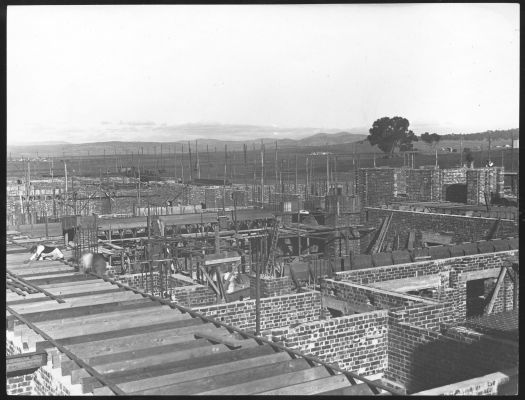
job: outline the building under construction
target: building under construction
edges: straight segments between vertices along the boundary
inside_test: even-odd
[[[9,226],[6,262],[7,389],[9,394],[58,395],[307,394],[353,395],[460,394],[517,394],[519,275],[518,209],[509,202],[502,206],[506,191],[505,173],[502,168],[375,167],[365,168],[355,165],[349,180],[333,155],[326,153],[309,154],[301,180],[296,166],[282,169],[276,153],[272,179],[268,176],[262,148],[258,167],[254,161],[252,182],[227,181],[227,162],[222,182],[201,178],[200,169],[190,181],[154,184],[131,181],[138,187],[108,189],[108,185],[80,185],[77,193],[66,190],[57,198],[31,197],[29,188],[21,198],[19,214],[38,215]],[[51,243],[64,250],[65,260],[23,263],[31,244]],[[87,252],[104,254],[109,265],[104,276],[79,270],[80,257]],[[32,206],[50,201],[64,207],[62,213],[30,213]]]

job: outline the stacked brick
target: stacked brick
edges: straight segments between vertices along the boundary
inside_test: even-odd
[[[395,168],[363,168],[358,170],[357,179],[357,191],[359,195],[361,206],[378,206],[388,204],[393,200],[394,194],[394,180]]]
[[[274,277],[260,276],[260,297],[262,298],[285,295],[291,294],[291,291],[293,284],[288,276],[280,277]],[[250,296],[253,300],[256,296],[256,277],[251,275],[249,276],[250,282]]]

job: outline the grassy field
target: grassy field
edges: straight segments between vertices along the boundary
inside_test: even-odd
[[[277,163],[281,172],[281,180],[290,182],[294,182],[296,159],[298,180],[304,181],[307,155],[310,166],[321,180],[326,176],[326,155],[308,156],[308,154],[327,151],[336,155],[337,163],[331,162],[331,169],[336,170],[339,177],[348,172],[352,172],[357,167],[373,167],[375,157],[375,166],[403,167],[403,158],[400,154],[389,158],[379,151],[371,152],[372,148],[368,143],[360,144],[351,143],[336,146],[310,147],[279,149]],[[121,167],[137,167],[140,161],[141,169],[160,171],[161,178],[182,178],[183,172],[185,181],[190,179],[190,165],[188,153],[157,156],[150,154],[139,155],[121,154],[106,156],[71,156],[67,158],[68,175],[95,177],[107,175],[116,175]],[[228,153],[226,177],[237,183],[252,183],[254,178],[254,169],[259,182],[261,169],[260,160],[260,150],[248,150],[245,163],[243,151]],[[224,174],[224,152],[199,153],[201,178],[222,178]],[[36,179],[52,172],[56,177],[64,175],[64,165],[59,157],[52,160],[30,161],[31,179]],[[495,148],[494,142],[491,157],[496,166],[504,166],[506,170],[518,171],[519,150]],[[461,156],[459,150],[455,153],[438,151],[438,165],[442,168],[452,168],[460,165]],[[275,149],[266,147],[265,156],[265,181],[271,184],[275,179]],[[8,178],[24,178],[27,162],[7,160],[6,173]],[[435,164],[435,152],[429,145],[415,155],[415,167]],[[473,151],[475,167],[482,167],[488,158],[487,146],[483,151]],[[476,143],[464,142],[464,147],[476,148]],[[440,143],[437,148],[453,146],[447,143]],[[197,158],[192,154],[192,163],[195,168]],[[193,178],[197,178],[197,171],[194,167],[192,174]],[[459,142],[450,140],[458,146]]]

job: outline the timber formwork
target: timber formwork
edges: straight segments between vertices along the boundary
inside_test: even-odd
[[[393,389],[383,385],[380,381],[370,381],[358,375],[265,339],[237,329],[178,305],[118,283],[108,278],[78,273],[70,266],[60,261],[41,261],[29,265],[22,262],[28,255],[7,250],[6,267],[9,273],[22,279],[38,292],[26,292],[6,291],[6,309],[7,337],[18,343],[29,353],[47,351],[47,366],[59,370],[62,376],[71,376],[71,385],[77,385],[82,393],[100,395],[267,394],[330,394],[349,395],[393,393]]]

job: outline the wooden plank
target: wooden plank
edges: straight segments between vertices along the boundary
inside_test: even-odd
[[[148,326],[135,327],[114,331],[110,331],[86,335],[74,336],[56,340],[60,344],[68,347],[79,344],[88,343],[95,348],[98,345],[90,343],[100,341],[111,339],[116,339],[120,340],[124,337],[156,332],[171,329],[175,329],[185,327],[203,326],[203,322],[198,319],[191,319],[169,322],[163,322],[159,324],[152,324]],[[50,346],[48,343],[43,341],[43,342],[37,344],[37,348],[46,348]]]
[[[140,309],[157,306],[156,303],[148,299],[140,298],[140,299],[94,305],[76,307],[72,308],[32,313],[20,313],[31,322],[39,322],[76,317],[78,316],[91,315],[120,310],[136,309]],[[16,320],[15,316],[9,316],[6,320]]]
[[[185,350],[190,350],[202,347],[208,347],[210,346],[209,342],[204,339],[195,340],[190,338],[189,335],[184,337],[172,337],[173,341],[170,343],[162,345],[158,345],[150,340],[149,347],[137,348],[125,352],[111,353],[88,358],[86,361],[91,365],[100,365],[118,362],[164,354],[177,352]]]
[[[118,322],[107,319],[90,324],[83,324],[76,326],[68,326],[65,328],[60,327],[54,328],[47,328],[46,332],[53,335],[54,338],[59,339],[75,336],[82,334],[91,334],[142,326],[146,326],[155,323],[181,320],[185,319],[189,318],[176,312],[171,312],[163,309],[161,313],[147,313],[136,319],[119,320]]]
[[[31,284],[39,286],[40,285],[46,285],[58,283],[84,281],[101,279],[90,275],[76,274],[73,275],[66,276],[62,277],[52,278],[37,279],[31,280]]]
[[[414,248],[415,235],[415,231],[414,230],[410,230],[409,233],[407,248],[409,250],[413,250]]]
[[[29,313],[60,310],[77,307],[78,306],[94,305],[107,303],[111,303],[117,301],[124,301],[142,298],[138,295],[132,294],[128,294],[128,292],[120,292],[118,298],[116,299],[113,293],[100,295],[106,297],[100,297],[93,299],[88,296],[81,297],[73,299],[69,299],[64,303],[58,303],[51,301],[39,303],[35,303],[26,305],[17,305],[11,306],[14,310],[23,314]]]
[[[61,276],[65,274],[66,273],[73,273],[75,272],[72,268],[68,266],[64,266],[63,268],[55,267],[51,268],[47,268],[44,270],[40,270],[39,268],[38,272],[26,273],[19,273],[18,275],[22,276],[24,279],[33,278],[41,278],[47,276]],[[30,272],[32,271],[27,271]]]
[[[236,349],[242,347],[241,341],[238,341],[230,340],[224,337],[222,337],[204,332],[203,332],[198,331],[193,335],[197,338],[202,338],[212,342],[213,343],[218,343],[223,344],[230,348],[231,349]]]
[[[323,396],[332,396],[336,395],[341,396],[371,396],[375,395],[375,394],[366,383],[360,383],[352,386],[344,387],[337,389],[329,390],[325,392],[321,392],[316,394]],[[380,382],[380,380],[376,380],[375,382]]]
[[[279,363],[293,361],[287,352],[280,352],[261,356],[213,365],[203,367],[175,373],[121,383],[119,385],[125,392],[129,393],[158,388],[171,385],[176,386],[177,393],[184,394],[194,393],[200,390],[201,385],[200,381],[206,381],[208,378],[209,386],[207,383],[203,390],[213,387],[214,377],[221,376],[228,379],[229,376],[237,376],[250,375],[253,370],[256,375],[258,368],[264,369],[269,366],[273,367]],[[195,390],[190,389],[195,387]]]
[[[302,395],[312,395],[349,386],[350,384],[347,378],[343,375],[334,375],[297,384],[294,384],[284,387],[263,392],[255,393],[259,395],[295,395],[299,393]]]
[[[199,264],[198,266],[201,271],[205,276],[207,280],[212,287],[215,291],[217,296],[221,296],[220,291],[206,271],[205,268],[204,268]]]
[[[38,323],[38,327],[48,332],[59,331],[66,331],[71,327],[86,327],[89,325],[107,323],[114,323],[117,328],[121,318],[123,320],[130,318],[136,319],[147,315],[158,314],[171,311],[168,306],[162,306],[157,303],[155,308],[140,309],[118,310],[110,312],[90,315],[85,315],[57,320],[43,321]]]
[[[143,368],[147,368],[158,365],[162,366],[168,363],[172,363],[178,361],[183,361],[186,363],[193,359],[201,358],[212,355],[217,355],[235,350],[228,349],[225,345],[220,344],[218,345],[211,345],[173,352],[169,351],[159,354],[135,359],[131,359],[115,362],[99,365],[95,368],[101,373],[106,374],[118,372],[124,372],[128,370],[133,370]],[[248,341],[244,347],[253,347],[258,346],[255,341]]]
[[[462,279],[466,281],[472,280],[483,279],[492,278],[496,278],[499,276],[500,272],[500,268],[496,267],[496,268],[487,269],[474,271],[464,272],[461,273]]]
[[[36,352],[26,353],[14,355],[10,355],[6,356],[6,374],[11,375],[19,371],[23,371],[33,369],[37,369],[42,366],[47,364],[47,352],[43,351],[38,351]]]
[[[293,372],[285,373],[281,375],[268,377],[268,378],[257,379],[217,389],[197,393],[201,395],[226,395],[230,394],[241,395],[246,395],[259,393],[284,387],[286,386],[298,384],[325,377],[330,375],[324,366],[317,366]],[[293,394],[297,394],[302,392],[296,392]]]
[[[236,361],[275,353],[272,347],[265,345],[258,346],[233,350],[191,359],[172,361],[165,362],[163,365],[154,365],[107,374],[106,376],[110,377],[113,382],[118,383],[133,381],[148,378],[155,376],[163,375],[222,364],[232,361]]]
[[[245,368],[241,370],[229,371],[225,365],[224,371],[229,372],[206,377],[200,379],[171,384],[166,384],[166,381],[158,382],[163,384],[162,386],[149,388],[141,388],[141,390],[131,393],[133,395],[190,395],[206,391],[215,390],[227,387],[265,378],[278,377],[293,372],[310,369],[311,368],[307,361],[300,358],[292,359],[285,353],[278,353],[273,357],[280,355],[281,359],[286,357],[283,361],[264,364],[255,363],[249,368]],[[229,394],[237,394],[237,392],[230,392]]]
[[[433,275],[425,275],[416,277],[397,279],[399,280],[391,280],[372,283],[367,285],[378,288],[400,292],[407,292],[413,290],[418,290],[428,288],[432,288],[440,286],[440,275],[435,274]]]
[[[492,294],[491,299],[485,311],[485,314],[491,314],[494,306],[501,287],[504,281],[504,280],[507,270],[505,267],[502,267],[495,287]]]
[[[152,345],[159,346],[176,344],[186,342],[196,342],[194,335],[195,330],[202,327],[199,325],[192,325],[179,328],[150,332],[146,332],[139,335],[130,335],[122,337],[108,339],[66,346],[79,355],[90,357],[104,356],[110,354],[124,353],[151,347]],[[214,328],[208,327],[210,331]]]

